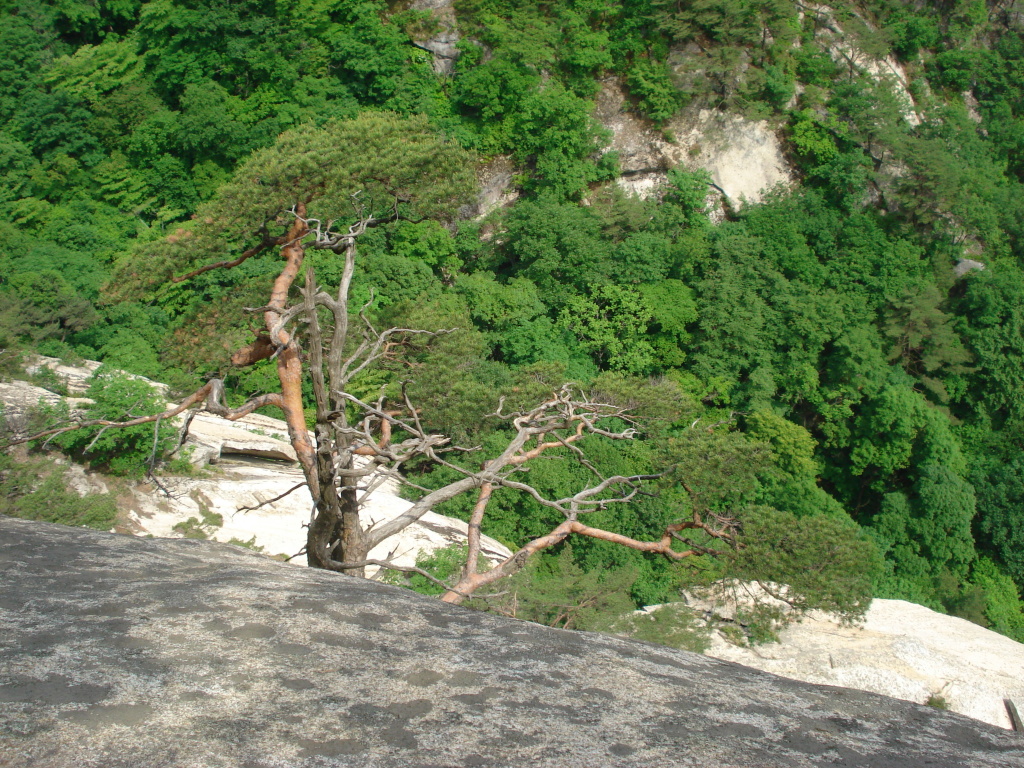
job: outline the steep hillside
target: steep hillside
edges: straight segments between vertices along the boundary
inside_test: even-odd
[[[282,265],[271,229],[298,220],[297,202],[274,194],[321,173],[308,201],[334,191],[327,166],[355,179],[336,209],[308,213],[318,229],[382,202],[381,158],[426,182],[424,196],[459,188],[428,214],[415,208],[408,183],[388,200],[391,212],[361,233],[352,279],[353,327],[452,330],[429,344],[405,340],[349,382],[349,395],[416,413],[424,430],[487,453],[509,439],[510,424],[492,416],[500,400],[525,409],[568,381],[597,401],[632,409],[638,432],[629,443],[586,443],[598,476],[659,476],[650,493],[596,514],[592,524],[647,542],[697,513],[764,531],[766,516],[802,533],[839,525],[877,552],[858,570],[879,597],[908,600],[1024,639],[1024,458],[1024,262],[1024,23],[1015,3],[882,1],[810,5],[783,0],[513,2],[509,0],[270,2],[9,0],[0,15],[0,375],[16,375],[23,352],[92,360],[168,382],[175,396],[223,379],[229,407],[278,390],[277,356],[252,328]],[[721,575],[719,560],[680,570],[663,556],[574,536],[570,564],[591,579],[615,578],[633,606],[673,601],[688,584]],[[561,523],[550,506],[506,486],[497,490],[482,530],[515,550]],[[65,450],[108,470],[137,475],[152,452],[147,435],[66,438]],[[529,475],[539,496],[561,499],[582,475],[566,445]],[[481,463],[468,453],[448,464],[411,461],[402,470],[419,486],[433,490]],[[313,247],[310,229],[308,264],[326,287],[347,279],[338,251]],[[309,366],[313,329],[292,316],[295,360]],[[744,577],[768,577],[785,565],[770,547]],[[308,376],[293,415],[314,425],[312,380]],[[475,500],[465,495],[437,510],[468,522]],[[544,553],[538,573],[555,569],[563,544]],[[280,302],[298,301],[301,279]],[[477,197],[460,195],[475,174]]]

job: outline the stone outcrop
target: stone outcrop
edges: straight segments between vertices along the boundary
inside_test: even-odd
[[[1024,739],[960,716],[867,693],[796,682],[707,657],[605,636],[557,630],[449,606],[396,587],[280,564],[233,547],[208,542],[149,540],[0,518],[0,754],[0,764],[13,768],[159,768],[467,766],[713,766],[717,768],[767,766],[969,766],[976,768],[1024,766]]]
[[[305,480],[297,466],[238,457],[221,459],[217,473],[202,477],[165,477],[160,480],[169,495],[150,485],[139,485],[130,490],[128,532],[141,536],[177,537],[181,535],[174,527],[192,517],[201,522],[204,514],[220,515],[224,524],[205,528],[208,537],[225,542],[236,540],[251,542],[271,555],[295,555],[305,544],[306,532],[303,525],[309,522],[312,502],[306,487],[286,493]],[[400,566],[414,565],[418,554],[466,541],[467,526],[465,522],[429,511],[419,520],[397,535],[386,540],[368,554],[371,559],[388,559]],[[360,512],[365,524],[385,522],[407,510],[412,503],[400,497],[394,483],[385,483],[367,501]],[[508,549],[491,537],[483,537],[482,554],[491,563],[512,555]]]
[[[961,258],[954,267],[954,272],[957,277],[961,277],[973,271],[980,271],[986,268],[985,264],[976,260],[965,258]]]
[[[8,419],[23,417],[28,410],[35,408],[42,402],[51,406],[55,406],[63,400],[61,396],[47,390],[24,381],[13,381],[9,382],[0,382],[0,402],[3,406],[3,416]]]
[[[780,185],[789,186],[794,177],[778,137],[767,121],[749,121],[739,116],[711,110],[688,110],[675,117],[660,131],[631,112],[618,80],[606,80],[597,99],[595,118],[613,133],[607,150],[618,153],[621,172],[619,185],[635,194],[646,196],[656,193],[665,183],[667,170],[677,166],[692,170],[708,170],[712,180],[733,207],[763,199],[764,193]]]
[[[612,138],[605,150],[618,153],[621,171],[619,186],[642,197],[656,194],[666,181],[666,171],[674,167],[707,170],[724,200],[724,210],[716,210],[711,199],[713,219],[745,204],[760,202],[771,189],[790,186],[796,177],[775,127],[768,121],[747,119],[737,114],[694,107],[685,108],[659,128],[630,111],[620,80],[613,78],[604,81],[594,112],[595,119],[611,132]],[[880,60],[856,47],[855,38],[843,29],[828,5],[804,5],[800,15],[814,14],[816,37],[837,64],[885,84],[894,92],[902,118],[913,127],[921,123],[905,67],[892,55]],[[688,90],[687,81],[702,76],[698,64],[705,54],[694,43],[671,52],[669,63],[676,75],[678,88]],[[883,186],[894,184],[903,171],[889,156],[875,158]],[[867,19],[859,20],[868,29],[872,29]],[[804,87],[797,83],[797,94]],[[797,104],[795,97],[788,108]]]
[[[250,414],[236,421],[229,421],[210,413],[200,412],[192,420],[186,445],[189,449],[186,453],[196,466],[219,462],[222,455],[231,454],[295,462],[295,454],[287,437],[287,427],[284,421],[259,414]],[[71,397],[65,398],[44,388],[21,381],[0,382],[0,402],[4,405],[6,418],[21,417],[30,408],[36,407],[40,401],[53,405],[65,399],[72,411],[80,409],[92,402],[86,398]],[[43,368],[49,368],[72,395],[84,394],[90,385],[90,378],[101,365],[98,361],[83,361],[81,365],[72,366],[62,363],[59,359],[36,356],[26,371],[33,373]],[[140,376],[125,374],[146,383],[163,396],[167,396],[168,386]],[[180,416],[175,423],[180,427],[184,420]]]
[[[780,642],[748,648],[739,647],[714,634],[707,654],[806,682],[835,685],[870,691],[921,703],[940,700],[953,711],[1008,729],[1013,727],[1004,702],[1008,699],[1024,705],[1024,645],[1011,639],[960,618],[937,613],[925,607],[904,601],[875,599],[861,625],[843,625],[833,617],[818,613],[780,631]]]
[[[519,191],[512,184],[513,178],[516,172],[516,168],[510,157],[504,156],[497,156],[481,166],[478,172],[479,190],[476,203],[465,212],[467,217],[483,217],[495,210],[509,206],[519,198]]]
[[[186,445],[191,447],[191,453],[187,452],[192,463],[201,466],[208,463],[218,463],[224,454],[243,455],[292,462],[296,461],[296,454],[287,437],[287,426],[284,421],[259,414],[250,414],[236,421],[230,421],[210,413],[201,412],[194,417],[189,428],[189,435]]]
[[[414,0],[410,6],[412,10],[430,11],[436,27],[430,35],[416,40],[417,46],[433,54],[433,68],[436,73],[445,76],[450,75],[461,53],[457,46],[461,38],[457,26],[452,0]]]
[[[66,364],[57,358],[36,355],[31,358],[26,367],[27,373],[34,374],[44,368],[51,370],[63,383],[70,394],[82,394],[87,390],[90,384],[89,379],[102,364],[97,361],[82,361],[81,365],[74,366]]]
[[[43,368],[48,368],[62,381],[71,395],[84,394],[90,385],[90,378],[102,364],[97,361],[83,360],[80,365],[69,365],[57,358],[34,355],[26,368],[28,373],[35,373]],[[162,395],[166,395],[169,389],[167,385],[135,374],[124,373],[128,377],[145,382]]]
[[[815,37],[825,48],[834,61],[842,67],[865,74],[877,81],[888,83],[898,100],[901,114],[910,126],[920,125],[921,119],[917,112],[917,108],[910,90],[910,80],[903,66],[894,55],[890,54],[883,59],[876,58],[856,47],[855,40],[843,29],[832,8],[826,5],[807,4],[800,10],[801,22],[805,14],[814,14]],[[870,30],[872,26],[868,20],[858,15],[858,21]]]

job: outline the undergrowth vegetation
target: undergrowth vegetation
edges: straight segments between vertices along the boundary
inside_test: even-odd
[[[46,459],[37,457],[28,461],[19,461],[9,456],[0,454],[0,514],[30,520],[93,528],[99,530],[110,530],[116,522],[117,510],[115,499],[109,493],[91,493],[81,496],[73,490],[69,490],[64,475],[64,467],[57,465]]]

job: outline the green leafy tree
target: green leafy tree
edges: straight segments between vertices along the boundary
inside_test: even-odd
[[[560,197],[577,198],[589,182],[601,180],[601,172],[591,158],[607,140],[606,132],[591,118],[591,105],[576,95],[554,84],[550,85],[527,96],[514,120],[514,153],[521,162],[528,163],[533,169],[536,179],[533,185],[539,189],[548,189]]]
[[[536,72],[520,65],[507,56],[497,55],[489,61],[470,68],[456,79],[453,85],[452,99],[454,106],[473,122],[479,135],[480,149],[487,151],[511,151],[514,145],[515,117],[522,108],[522,101],[540,84],[540,77]],[[473,49],[464,50],[461,62],[466,63],[472,57]]]
[[[910,387],[903,376],[891,375],[883,388],[863,405],[856,422],[853,447],[850,456],[852,474],[861,475],[870,470],[886,477],[910,466],[916,444],[928,421],[928,402]]]
[[[968,344],[978,363],[972,395],[974,399],[997,418],[1004,419],[1024,414],[1024,381],[1021,377],[1024,363],[1024,346],[1021,342],[1024,325],[1024,276],[1015,266],[1007,265],[997,270],[974,277],[969,281],[960,310]]]
[[[505,283],[498,282],[490,273],[476,272],[470,275],[460,275],[455,287],[456,291],[466,299],[466,304],[474,323],[484,334],[493,351],[493,356],[511,365],[529,365],[542,362],[559,362],[577,371],[583,366],[593,368],[592,362],[573,342],[568,332],[557,326],[547,315],[547,309],[535,284],[525,277],[516,277]],[[580,376],[569,373],[568,378],[589,378],[589,376]]]
[[[569,298],[559,317],[559,323],[574,333],[582,347],[593,356],[598,365],[603,368],[635,374],[649,373],[655,364],[655,349],[647,339],[646,332],[654,317],[641,294],[613,285],[598,287],[589,297],[580,296]]]
[[[993,629],[1020,642],[1024,639],[1024,603],[1021,599],[1019,588],[992,560],[982,557],[977,561],[973,570],[972,580],[985,594],[985,617]]]
[[[78,295],[59,272],[50,269],[37,272],[19,272],[12,275],[6,281],[7,293],[22,300],[23,327],[34,343],[51,337],[65,341],[70,334],[88,327],[96,319],[96,311],[88,300]]]
[[[55,437],[52,441],[64,450],[114,474],[140,478],[145,473],[150,463],[164,458],[175,442],[176,432],[171,424],[161,424],[157,421],[154,425],[149,423],[113,429],[99,428],[68,431]],[[114,370],[101,368],[94,374],[86,395],[94,402],[84,411],[85,424],[95,421],[116,424],[165,412],[165,402],[149,383]]]
[[[637,110],[658,124],[663,123],[671,118],[684,104],[686,97],[671,81],[667,67],[663,64],[653,62],[649,59],[643,58],[636,61],[628,72],[625,82],[630,94],[636,101]]]
[[[658,282],[641,285],[638,290],[651,314],[648,337],[653,348],[657,367],[664,369],[680,366],[686,359],[686,349],[690,341],[689,327],[698,320],[696,301],[692,290],[680,280],[666,279]]]
[[[971,480],[977,492],[978,519],[977,525],[986,542],[999,557],[1009,574],[1019,586],[1024,584],[1024,517],[1021,513],[1024,503],[1024,462],[1014,456],[998,462],[986,471],[980,466],[972,473]]]
[[[796,33],[794,8],[791,4],[778,0],[765,3],[752,2],[748,0],[698,0],[692,3],[681,4],[675,0],[651,0],[658,23],[677,40],[684,41],[693,39],[703,35],[719,43],[730,45],[765,45],[765,30],[769,31],[773,38],[792,39]]]
[[[851,618],[862,614],[870,600],[881,565],[876,548],[856,523],[844,516],[819,516],[798,518],[790,513],[761,507],[748,516],[744,524],[744,545],[730,554],[729,573],[740,579],[786,585],[787,591],[779,592],[791,606],[800,610],[815,608]]]
[[[539,288],[541,300],[549,307],[560,308],[568,297],[566,287],[579,294],[585,294],[606,281],[611,269],[611,256],[609,244],[602,235],[600,219],[584,208],[564,202],[551,195],[542,195],[536,200],[519,204],[506,219],[507,237],[505,248],[513,270],[532,281]]]
[[[534,559],[529,567],[519,572],[502,587],[507,594],[491,608],[514,617],[565,629],[594,630],[607,630],[624,615],[634,608],[629,596],[630,590],[637,577],[636,570],[626,567],[609,570],[600,569],[584,570],[574,559],[572,545],[565,545],[557,555]]]
[[[136,332],[126,328],[120,328],[98,351],[106,364],[137,374],[159,379],[164,371],[164,367],[160,361],[156,351],[152,345]]]

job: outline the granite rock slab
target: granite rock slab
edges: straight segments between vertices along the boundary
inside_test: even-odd
[[[1024,738],[950,713],[868,693],[798,682],[700,655],[601,635],[557,630],[447,605],[396,587],[281,564],[229,545],[195,540],[148,540],[0,517],[0,765],[12,768],[302,767],[585,766],[862,766],[873,768],[1024,766]]]

